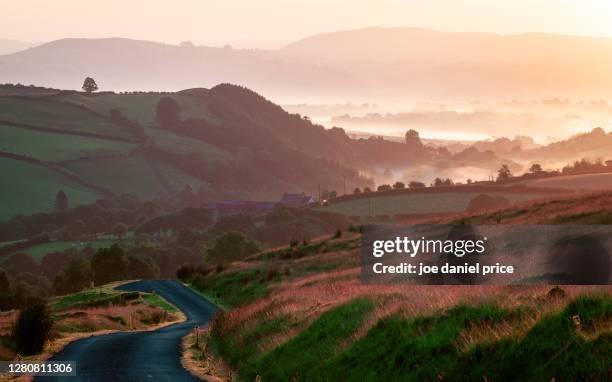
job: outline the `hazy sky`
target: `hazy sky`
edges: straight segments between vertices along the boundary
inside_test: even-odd
[[[448,31],[485,31],[503,33],[540,32],[604,36],[612,36],[612,1],[602,0],[375,0],[175,0],[167,1],[145,0],[0,0],[2,19],[0,26],[0,37],[35,42],[46,41],[66,37],[126,37],[176,43],[185,40],[202,43],[272,46],[296,40],[316,33],[374,26],[388,27],[399,26],[426,27]]]

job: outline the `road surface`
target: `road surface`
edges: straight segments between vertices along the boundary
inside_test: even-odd
[[[118,289],[129,291],[155,292],[180,309],[188,317],[186,322],[171,325],[154,331],[138,332],[123,332],[80,339],[68,345],[49,361],[76,361],[76,377],[65,377],[61,378],[49,377],[35,378],[38,382],[57,381],[66,381],[70,382],[85,381],[105,382],[116,381],[200,381],[182,367],[180,360],[180,340],[191,331],[195,325],[203,325],[210,322],[218,308],[188,288],[174,280],[144,280],[122,285]]]

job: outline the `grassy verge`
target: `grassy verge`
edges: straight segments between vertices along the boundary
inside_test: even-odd
[[[358,256],[347,256],[339,258],[323,259],[314,256],[334,252],[358,249],[359,240],[351,240],[323,241],[318,243],[297,245],[273,251],[264,252],[252,257],[246,263],[248,267],[234,271],[210,272],[206,274],[194,274],[187,284],[208,299],[225,310],[242,306],[250,303],[269,295],[274,285],[308,275],[331,271],[351,266],[358,266]]]
[[[142,293],[142,297],[149,305],[157,307],[162,309],[169,313],[173,313],[178,312],[177,308],[158,295],[153,293]]]
[[[361,298],[326,312],[304,331],[283,345],[261,355],[260,347],[268,335],[285,331],[296,323],[288,316],[282,316],[261,322],[257,325],[238,332],[225,332],[222,320],[214,326],[211,335],[211,342],[215,351],[219,352],[229,364],[239,369],[242,377],[246,380],[254,380],[258,374],[264,380],[290,380],[294,377],[302,378],[312,366],[323,362],[341,349],[346,340],[360,327],[368,313],[372,311],[374,305],[369,299]]]
[[[222,320],[213,327],[212,341],[226,360],[240,371],[241,380],[254,380],[258,375],[264,380],[288,380],[313,381],[338,380],[353,381],[446,380],[461,381],[504,380],[529,381],[572,380],[610,381],[610,355],[612,351],[612,299],[609,295],[582,296],[569,303],[564,309],[545,316],[524,334],[508,333],[506,337],[491,339],[482,338],[466,347],[464,334],[484,325],[493,328],[520,322],[528,312],[525,308],[508,309],[489,304],[474,306],[461,305],[435,314],[413,317],[394,314],[378,321],[363,337],[356,339],[352,337],[373,309],[375,304],[365,298],[360,298],[326,312],[313,323],[287,342],[264,352],[259,349],[267,334],[285,330],[292,322],[283,316],[237,332],[225,331]]]

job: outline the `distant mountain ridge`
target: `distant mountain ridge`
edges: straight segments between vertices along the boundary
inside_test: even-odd
[[[0,38],[0,55],[10,54],[24,50],[39,44],[9,39],[4,39]]]
[[[499,35],[490,33],[448,32],[414,28],[367,28],[315,35],[276,50],[251,50],[197,46],[179,46],[120,38],[98,39],[63,39],[9,55],[0,56],[0,82],[22,83],[76,89],[85,75],[95,76],[103,89],[122,90],[178,90],[195,86],[210,87],[215,84],[225,82],[237,83],[259,91],[275,100],[316,100],[320,101],[374,98],[409,100],[439,98],[537,98],[551,96],[578,98],[606,97],[612,89],[612,77],[607,74],[612,64],[612,39],[531,33],[516,35]]]

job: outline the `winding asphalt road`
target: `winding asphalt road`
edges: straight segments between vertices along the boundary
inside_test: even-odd
[[[118,289],[126,291],[155,292],[180,309],[188,317],[186,322],[171,325],[154,331],[138,332],[124,332],[85,338],[71,343],[49,361],[76,361],[76,377],[43,377],[34,379],[41,382],[54,381],[78,382],[83,381],[101,382],[114,381],[200,381],[182,367],[180,360],[180,340],[191,331],[195,325],[203,325],[210,322],[218,309],[215,305],[206,300],[193,291],[174,280],[144,280],[122,285]]]

